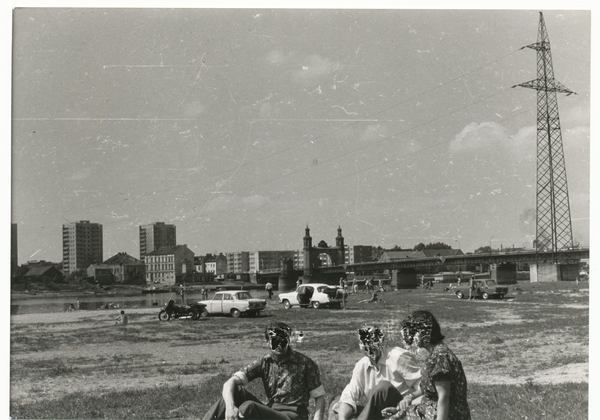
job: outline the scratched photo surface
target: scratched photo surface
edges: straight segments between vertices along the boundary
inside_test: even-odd
[[[532,249],[536,237],[537,91],[521,86],[538,78],[536,51],[527,47],[537,42],[541,11],[551,44],[554,78],[572,94],[557,93],[574,245],[590,247],[590,158],[591,10],[407,10],[395,9],[41,8],[31,7],[12,10],[11,220],[18,232],[18,265],[41,260],[59,263],[63,260],[62,225],[84,220],[103,225],[103,261],[121,252],[140,257],[139,226],[157,222],[176,225],[177,244],[184,244],[196,255],[273,250],[301,251],[307,226],[314,242],[334,246],[339,227],[347,245],[411,249],[417,244],[444,243],[467,254],[483,247]],[[181,403],[166,401],[160,411],[137,412],[147,418],[192,418],[186,407],[193,401],[195,413],[204,413],[225,377],[265,350],[260,335],[267,319],[285,320],[307,331],[306,349],[321,356],[330,390],[340,390],[358,357],[353,340],[341,358],[316,339],[320,333],[344,334],[366,320],[400,317],[415,301],[438,308],[475,393],[490,384],[524,383],[519,375],[547,373],[558,359],[565,359],[550,373],[563,382],[588,382],[589,288],[555,295],[551,284],[533,292],[537,284],[518,284],[510,293],[525,302],[518,313],[499,304],[473,310],[441,290],[416,290],[414,294],[388,293],[375,309],[364,309],[358,301],[367,295],[351,295],[347,313],[285,311],[274,299],[261,319],[218,317],[193,323],[159,322],[157,307],[133,302],[141,293],[113,297],[115,287],[98,295],[11,294],[11,417],[60,418],[131,418],[126,396],[114,413],[100,397],[136,389],[151,406],[153,391],[175,377],[183,385],[209,391],[206,402],[193,396]],[[114,320],[126,303],[130,329],[119,330]],[[543,325],[529,344],[528,316]],[[525,351],[534,341],[542,356],[531,364]],[[76,391],[89,406],[71,414],[69,406],[78,404]],[[501,362],[481,365],[491,350]],[[488,325],[504,327],[493,342]],[[165,294],[153,300],[161,307],[171,298]],[[566,295],[569,308],[553,311]],[[77,311],[64,310],[77,296]],[[187,298],[199,300],[199,285]],[[506,345],[506,356],[499,355],[496,345]],[[265,290],[251,291],[258,297],[268,299]]]
[[[331,243],[340,225],[347,244],[410,248],[419,243],[442,242],[469,252],[482,246],[531,248],[535,235],[536,181],[536,90],[513,86],[536,79],[536,51],[523,47],[537,42],[539,10],[352,10],[23,8],[14,10],[12,132],[12,222],[18,224],[18,263],[34,260],[60,261],[62,257],[61,225],[85,219],[103,225],[105,259],[121,251],[138,257],[138,226],[159,221],[177,226],[177,240],[195,253],[302,249],[302,237],[307,224],[313,237]],[[551,47],[555,78],[577,95],[558,94],[574,242],[589,246],[590,58],[590,11],[543,10]]]

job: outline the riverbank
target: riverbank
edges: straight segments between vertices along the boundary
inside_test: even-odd
[[[76,298],[82,296],[124,296],[139,295],[149,285],[132,285],[116,284],[103,286],[75,283],[54,283],[50,284],[42,283],[31,283],[27,285],[23,284],[15,284],[11,285],[11,301],[50,298],[59,297],[63,298],[68,297]],[[262,290],[265,286],[246,282],[231,282],[220,281],[209,283],[196,283],[186,285],[186,292],[200,291],[203,286],[209,291],[214,291],[220,288],[233,289],[256,290]],[[179,285],[161,287],[168,292],[161,290],[157,293],[173,293],[178,292]]]
[[[181,297],[178,286],[156,293],[142,293],[144,286],[138,285],[112,285],[101,288],[75,284],[60,284],[48,286],[43,285],[29,285],[30,290],[38,290],[35,294],[13,288],[11,295],[10,310],[11,315],[45,314],[71,312],[70,307],[74,308],[73,312],[82,311],[86,312],[102,310],[127,310],[149,308],[156,309],[165,305],[172,299],[177,303],[181,303]],[[193,284],[186,287],[184,298],[186,303],[195,302],[203,299],[201,291],[203,286],[207,289],[210,299],[216,289],[242,289],[251,291],[254,297],[267,298],[264,286],[249,283],[233,282],[215,282],[208,284]]]
[[[200,418],[218,396],[221,385],[234,371],[264,353],[263,327],[272,320],[285,322],[306,335],[298,349],[319,362],[328,399],[338,395],[348,381],[354,364],[361,356],[356,344],[356,329],[370,320],[385,326],[390,344],[398,344],[398,322],[416,308],[434,308],[449,346],[462,362],[469,384],[469,396],[475,420],[505,419],[507,406],[512,410],[510,418],[531,418],[538,408],[530,405],[532,400],[549,409],[556,418],[573,420],[585,417],[585,392],[589,378],[589,291],[588,287],[576,289],[570,283],[548,284],[518,283],[504,299],[461,300],[440,288],[381,292],[383,301],[377,304],[361,304],[364,294],[349,295],[347,310],[283,308],[276,298],[268,302],[267,309],[258,317],[211,316],[197,321],[186,320],[158,321],[158,307],[125,309],[131,320],[126,328],[115,324],[119,309],[11,315],[11,366],[10,385],[11,415],[16,418],[135,418],[166,418],[186,420]],[[578,389],[577,408],[573,412],[574,389]],[[260,297],[266,292],[257,290],[254,294]]]

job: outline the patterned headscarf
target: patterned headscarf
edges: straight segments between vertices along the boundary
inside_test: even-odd
[[[433,320],[426,313],[417,311],[410,315],[404,320],[402,322],[402,336],[404,341],[408,346],[417,347],[425,347],[430,343],[433,324]]]
[[[384,341],[384,334],[381,329],[375,326],[369,326],[365,325],[358,330],[359,346],[362,351],[368,351],[371,349],[377,349],[382,350]]]
[[[283,352],[287,351],[289,344],[290,346],[292,335],[292,329],[286,324],[282,322],[278,322],[276,323],[272,323],[267,326],[265,330],[265,338],[270,349],[274,351],[278,351]]]

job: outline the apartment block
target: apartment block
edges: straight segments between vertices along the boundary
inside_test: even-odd
[[[245,251],[226,253],[227,263],[227,273],[245,273],[249,272],[249,252]]]
[[[273,270],[279,270],[281,267],[281,259],[287,258],[295,260],[296,255],[296,251],[279,250],[271,250],[269,251],[257,251],[249,254],[249,271],[253,272],[257,272]]]
[[[103,228],[101,224],[83,220],[63,225],[62,229],[63,249],[63,270],[64,274],[73,272],[77,270],[85,270],[92,264],[100,264],[103,260]]]
[[[345,258],[347,263],[351,264],[355,263],[370,262],[372,261],[373,253],[373,246],[369,245],[354,245],[352,246],[346,246]]]
[[[139,226],[139,236],[140,258],[143,262],[145,256],[149,253],[164,247],[171,247],[176,246],[176,226],[171,224],[166,224],[163,222],[157,222]]]

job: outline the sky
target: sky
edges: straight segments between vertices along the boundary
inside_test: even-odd
[[[192,9],[32,8],[14,9],[12,55],[11,220],[18,225],[19,264],[32,260],[62,261],[62,224],[86,219],[104,226],[104,259],[122,251],[139,258],[139,225],[160,221],[177,225],[177,244],[186,244],[197,255],[219,252],[301,249],[305,226],[309,225],[314,244],[322,240],[333,246],[340,225],[346,244],[411,248],[417,243],[443,242],[468,253],[479,247],[531,247],[535,234],[536,180],[536,91],[512,86],[536,79],[536,51],[523,47],[536,42],[540,11],[544,17],[551,44],[555,78],[578,95],[558,95],[574,242],[590,245],[590,120],[591,10],[529,10],[265,9]]]

